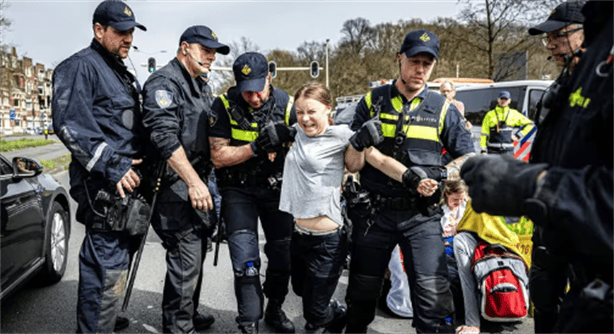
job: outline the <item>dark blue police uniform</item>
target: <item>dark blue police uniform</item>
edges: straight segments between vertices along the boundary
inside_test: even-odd
[[[188,185],[168,166],[152,217],[152,226],[162,240],[167,253],[167,274],[165,280],[163,300],[163,327],[165,332],[190,332],[194,330],[193,319],[199,304],[199,299],[202,282],[202,266],[206,253],[206,229],[209,225],[208,214],[193,208],[188,193]],[[166,160],[181,146],[197,172],[205,182],[210,170],[209,164],[210,156],[208,141],[208,115],[209,106],[204,96],[204,87],[207,83],[199,78],[194,79],[176,57],[167,65],[153,73],[146,82],[143,88],[143,123],[148,132],[153,146],[159,153],[161,159]]]
[[[443,330],[444,318],[449,317],[454,310],[449,284],[440,220],[442,213],[436,206],[439,192],[428,198],[410,192],[399,182],[390,178],[369,164],[365,164],[360,173],[362,186],[369,192],[376,209],[374,214],[361,214],[354,210],[349,209],[349,216],[353,223],[349,285],[346,300],[348,304],[348,317],[347,332],[366,332],[368,324],[374,320],[376,303],[381,293],[384,274],[394,247],[399,244],[405,260],[414,311],[414,326],[421,332],[436,332]],[[427,87],[410,102],[396,89],[396,79],[392,84],[379,87],[366,95],[358,104],[351,129],[357,131],[365,122],[374,117],[379,117],[382,123],[383,142],[375,147],[383,153],[396,159],[408,167],[417,166],[426,167],[441,166],[441,152],[443,147],[455,158],[475,151],[470,134],[465,128],[463,118],[454,105],[446,102],[444,97],[429,91]],[[402,145],[395,144],[398,135],[399,121],[404,119]],[[409,118],[400,116],[409,114]]]
[[[566,82],[556,82],[558,94],[544,97],[544,108],[540,113],[545,115],[545,109],[550,110],[539,125],[539,129],[532,151],[530,163],[547,163],[549,168],[540,191],[536,197],[547,207],[547,215],[535,219],[533,258],[530,276],[530,291],[535,304],[543,311],[540,320],[546,328],[555,332],[595,332],[604,333],[613,331],[613,317],[612,298],[614,251],[613,230],[614,194],[613,165],[613,86],[612,49],[612,2],[593,3],[588,2],[581,11],[586,18],[584,25],[585,41],[587,49],[574,69],[572,77]],[[567,268],[570,263],[572,267],[571,287],[561,307],[559,299],[563,294],[557,292],[566,289]],[[570,3],[579,10],[581,4]],[[536,331],[539,330],[536,313]]]
[[[279,210],[280,185],[273,184],[281,181],[286,149],[279,149],[273,162],[269,161],[266,153],[237,165],[216,169],[217,182],[222,196],[222,207],[221,214],[226,225],[229,247],[235,278],[235,292],[238,304],[237,324],[243,329],[258,322],[262,318],[264,300],[263,291],[269,300],[269,305],[277,305],[281,312],[281,306],[287,294],[290,275],[290,242],[293,229],[293,216]],[[227,93],[217,98],[212,106],[213,110],[210,133],[211,137],[230,139],[230,146],[241,146],[249,143],[257,138],[259,129],[267,122],[282,122],[288,125],[297,122],[293,104],[288,94],[270,85],[271,95],[261,108],[255,110],[245,101],[236,87],[232,87]],[[264,289],[261,285],[258,273],[261,266],[258,242],[258,222],[259,218],[267,240],[264,250],[268,260]],[[243,128],[239,125],[246,122],[249,128]]]
[[[96,332],[112,332],[119,309],[119,301],[125,287],[130,257],[139,245],[124,231],[112,231],[104,212],[95,200],[100,193],[116,194],[115,186],[132,167],[132,160],[142,158],[142,144],[139,135],[141,111],[134,77],[127,70],[120,58],[106,50],[98,41],[93,40],[90,46],[78,52],[62,62],[54,71],[53,82],[54,92],[52,104],[54,131],[71,152],[72,158],[69,168],[71,186],[70,193],[78,205],[76,219],[86,225],[86,235],[79,252],[79,280],[77,310],[77,332],[91,333]],[[114,14],[113,9],[123,10],[128,7],[121,3],[108,5],[103,3],[96,10],[94,20],[103,24],[114,24],[109,17],[96,17],[100,8],[112,7],[107,13]],[[139,26],[131,13],[126,19],[131,27]]]

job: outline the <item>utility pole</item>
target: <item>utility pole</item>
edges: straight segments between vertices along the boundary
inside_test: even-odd
[[[329,43],[330,39],[326,39],[326,46],[325,44],[326,50],[326,87],[329,88],[329,70],[328,53]]]

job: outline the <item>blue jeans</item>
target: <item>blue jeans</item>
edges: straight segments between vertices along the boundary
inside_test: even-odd
[[[293,227],[293,217],[289,214],[279,210],[279,192],[270,189],[265,185],[252,185],[243,187],[225,187],[221,188],[222,202],[222,209],[221,214],[226,224],[229,248],[235,279],[235,293],[238,305],[238,316],[236,320],[240,326],[245,326],[255,322],[262,318],[263,313],[264,295],[268,298],[283,302],[288,292],[288,286],[290,278],[290,243]],[[261,285],[259,275],[252,276],[246,272],[248,262],[252,262],[255,269],[260,270],[261,263],[258,244],[258,223],[259,219],[267,241],[264,250],[268,260],[268,265],[266,269],[266,281]]]
[[[413,326],[423,332],[433,333],[447,330],[445,318],[451,317],[454,311],[452,294],[450,290],[440,218],[441,213],[428,217],[414,210],[397,211],[391,210],[380,210],[373,215],[373,225],[368,229],[366,217],[360,217],[350,212],[350,217],[353,223],[349,287],[346,298],[348,305],[348,323],[347,332],[365,332],[369,323],[374,319],[376,303],[381,294],[384,275],[394,247],[398,244],[403,254],[414,312]]]
[[[307,321],[317,327],[323,327],[334,319],[334,309],[328,305],[334,293],[343,270],[348,250],[348,236],[344,229],[340,229],[335,233],[319,236],[308,235],[297,232],[293,232],[291,245],[292,267],[292,284],[294,292],[302,298],[304,316]]]

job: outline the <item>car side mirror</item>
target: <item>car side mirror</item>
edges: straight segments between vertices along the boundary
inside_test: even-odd
[[[25,157],[15,157],[12,161],[13,173],[13,177],[17,177],[21,178],[28,177],[33,177],[38,175],[42,173],[44,167],[40,163],[33,159]]]

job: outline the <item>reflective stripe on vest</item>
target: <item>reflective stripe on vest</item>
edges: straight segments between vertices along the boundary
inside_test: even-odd
[[[227,94],[223,94],[219,97],[224,105],[229,117],[231,126],[231,137],[236,140],[248,142],[254,141],[258,135],[258,124],[255,122],[250,122],[251,130],[243,130],[239,125],[233,118],[229,110],[230,104],[227,98]]]
[[[446,100],[442,107],[437,127],[422,125],[404,125],[403,130],[408,138],[429,140],[439,142],[439,137],[443,130],[444,122],[451,101]],[[399,115],[390,114],[381,112],[379,117],[382,123],[382,130],[384,137],[394,138],[395,136],[397,123]],[[393,108],[400,114],[402,114],[403,105],[401,96],[397,96],[391,100]],[[365,101],[370,111],[370,116],[374,117],[374,111],[372,107],[372,100],[371,91],[365,95]],[[411,101],[410,107],[410,111],[412,111],[418,107],[423,100],[422,98],[416,98]],[[405,122],[407,121],[409,116],[406,116]]]
[[[251,130],[245,130],[240,127],[237,121],[233,119],[229,109],[231,107],[226,94],[221,94],[220,98],[229,116],[231,127],[231,137],[236,140],[248,142],[254,141],[258,136],[258,122],[251,122]],[[286,125],[289,125],[290,116],[294,100],[292,97],[290,97],[286,107],[284,118]],[[254,110],[250,106],[250,111]]]
[[[289,126],[290,116],[293,104],[294,104],[294,98],[290,96],[286,107],[285,116],[285,124]]]

